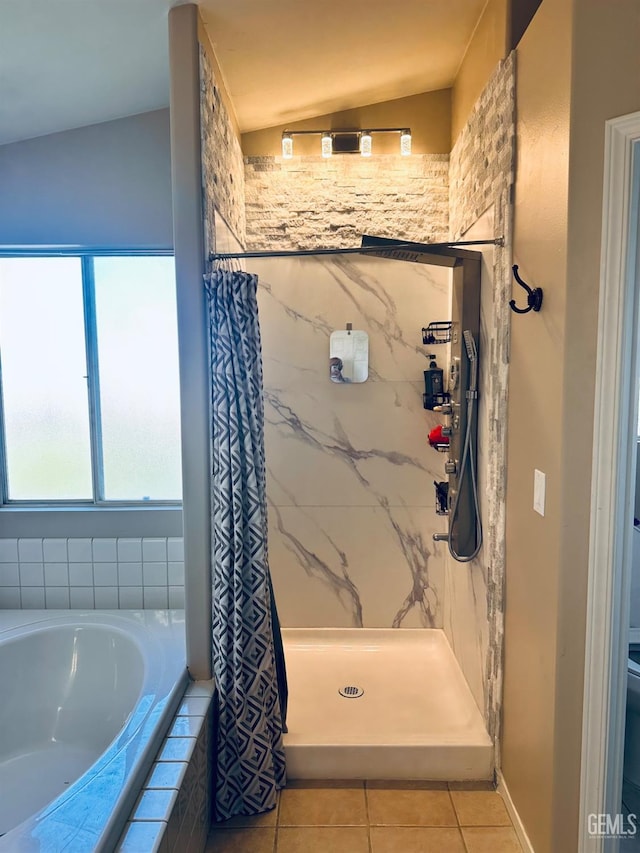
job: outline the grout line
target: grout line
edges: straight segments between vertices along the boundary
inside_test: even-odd
[[[281,788],[278,792],[277,796],[276,811],[276,820],[274,830],[274,834],[273,853],[277,853],[279,837],[280,821],[280,808],[281,804],[282,792],[285,788]]]
[[[369,809],[367,781],[363,779],[363,790],[365,802],[365,811],[367,823],[367,834],[369,853],[373,853],[371,833],[371,826]]]

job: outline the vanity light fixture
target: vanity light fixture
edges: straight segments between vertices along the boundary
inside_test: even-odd
[[[282,136],[282,154],[283,158],[287,159],[291,159],[293,156],[293,139],[291,133],[285,132]]]
[[[401,133],[400,142],[400,152],[402,156],[409,156],[411,153],[412,138],[410,129],[403,129]]]
[[[411,155],[411,130],[407,128],[374,128],[365,130],[285,130],[282,135],[282,158],[287,159],[293,158],[293,137],[297,135],[316,135],[321,136],[321,153],[323,158],[329,158],[335,153],[359,153],[364,157],[372,157],[373,149],[372,134],[393,133],[400,135],[400,155],[405,156]]]

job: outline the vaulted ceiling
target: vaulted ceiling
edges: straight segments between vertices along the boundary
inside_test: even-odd
[[[347,3],[330,0],[201,0],[200,11],[217,54],[242,132],[451,86],[486,0],[403,0],[402,4],[381,0],[351,0]],[[177,0],[0,0],[0,144],[29,138],[168,106],[169,91],[167,14]]]

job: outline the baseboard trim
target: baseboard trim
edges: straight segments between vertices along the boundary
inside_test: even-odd
[[[523,825],[519,815],[512,800],[502,773],[498,770],[496,774],[497,782],[497,791],[502,797],[512,822],[515,831],[524,853],[535,853],[534,849]]]

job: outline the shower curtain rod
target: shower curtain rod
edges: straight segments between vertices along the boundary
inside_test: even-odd
[[[427,252],[435,248],[451,248],[484,245],[504,246],[504,237],[487,240],[458,241],[426,244],[407,242],[402,242],[371,246],[365,246],[354,248],[330,249],[286,250],[219,253],[209,253],[209,261],[232,259],[326,255],[376,253],[387,250],[408,249],[418,252]]]

